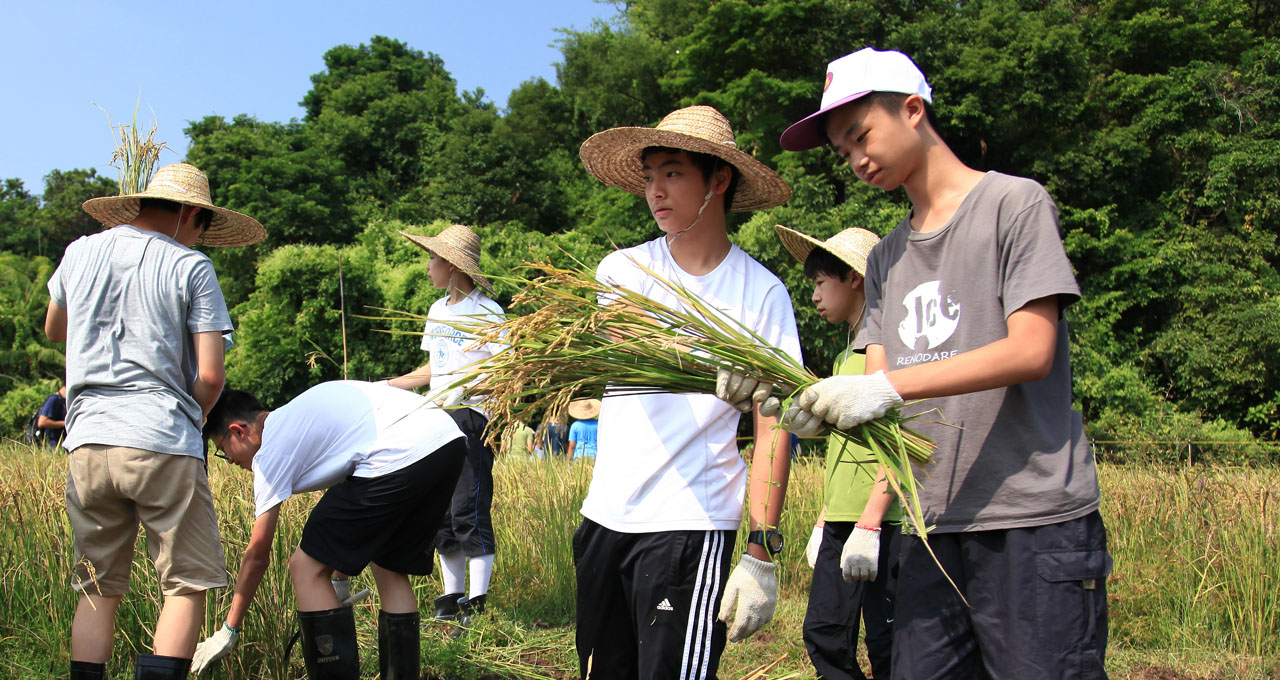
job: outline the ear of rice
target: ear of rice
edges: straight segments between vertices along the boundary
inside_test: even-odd
[[[160,152],[167,147],[164,142],[155,142],[154,136],[158,128],[158,121],[153,120],[153,124],[144,135],[139,132],[137,116],[138,108],[136,103],[132,122],[115,126],[106,110],[99,106],[106,114],[115,144],[110,164],[117,169],[119,187],[121,195],[141,192],[150,180],[158,163]]]

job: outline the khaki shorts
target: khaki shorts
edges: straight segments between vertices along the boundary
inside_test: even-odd
[[[71,453],[66,489],[67,509],[74,535],[77,562],[74,569],[73,587],[85,593],[112,596],[127,593],[139,522],[145,529],[148,552],[157,572],[164,596],[181,595],[227,586],[225,559],[203,460],[194,457],[165,454],[131,448],[91,444],[78,447]]]

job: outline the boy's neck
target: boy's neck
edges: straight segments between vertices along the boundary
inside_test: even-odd
[[[925,145],[920,163],[903,185],[912,204],[911,227],[914,232],[930,232],[942,228],[954,215],[966,196],[981,180],[986,173],[967,167],[940,138],[932,135]]]
[[[453,305],[458,303],[467,298],[475,289],[474,285],[468,289],[464,289],[460,286],[450,286],[448,297],[446,304],[449,305]]]
[[[677,265],[686,273],[696,276],[701,276],[711,272],[721,263],[731,250],[732,245],[727,235],[727,229],[723,215],[704,214],[703,218],[691,229],[675,236],[669,235],[665,237],[670,252]]]

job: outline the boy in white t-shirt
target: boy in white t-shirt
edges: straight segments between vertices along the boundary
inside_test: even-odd
[[[773,529],[779,522],[790,463],[788,433],[770,428],[777,422],[740,402],[739,409],[753,413],[756,437],[750,474],[739,455],[736,440],[740,411],[711,395],[674,394],[605,395],[599,419],[596,458],[591,485],[581,510],[584,519],[573,540],[577,582],[577,646],[583,677],[714,678],[727,636],[735,641],[750,636],[772,617],[778,587],[771,555],[781,550],[781,535]],[[672,112],[655,128],[615,128],[592,136],[579,151],[587,170],[604,183],[644,197],[662,237],[609,255],[598,266],[597,279],[637,291],[671,306],[680,304],[646,269],[685,287],[715,309],[746,324],[767,341],[799,359],[799,343],[790,296],[778,278],[728,240],[725,217],[726,211],[764,209],[786,202],[791,191],[781,178],[735,145],[729,122],[712,107],[694,106]],[[730,560],[749,476],[751,489],[749,549],[730,576]]]
[[[467,459],[435,543],[441,563],[445,594],[435,599],[436,619],[460,619],[465,627],[471,615],[483,612],[492,573],[496,547],[490,511],[492,502],[494,452],[484,441],[488,419],[480,398],[461,402],[463,387],[454,385],[463,369],[504,349],[496,344],[476,344],[471,337],[450,326],[448,322],[474,320],[499,321],[504,309],[491,299],[493,287],[479,271],[480,238],[469,226],[452,225],[433,238],[400,233],[430,254],[428,272],[432,285],[448,293],[430,306],[420,349],[429,353],[429,361],[411,373],[389,380],[390,385],[410,390],[430,385],[429,398],[446,408],[468,440]]]
[[[431,574],[434,536],[465,459],[465,438],[449,416],[422,396],[382,383],[335,381],[314,386],[278,410],[268,411],[247,391],[225,390],[205,421],[204,434],[223,458],[254,473],[255,519],[224,626],[197,647],[191,668],[195,674],[232,651],[251,602],[267,567],[281,506],[292,494],[328,489],[312,511],[288,566],[297,599],[304,659],[310,678],[359,678],[359,666],[353,610],[340,603],[329,578],[335,570],[352,576],[371,566],[380,598],[378,628],[380,678],[417,678],[421,674],[417,599],[408,576]]]

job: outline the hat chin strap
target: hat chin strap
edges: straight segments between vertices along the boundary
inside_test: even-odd
[[[698,224],[713,195],[713,189],[709,186],[703,201],[693,221],[688,226],[672,235],[668,239],[668,244],[672,243],[678,238],[690,230]]]

